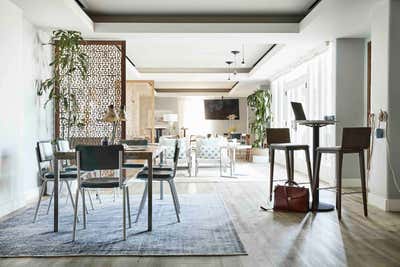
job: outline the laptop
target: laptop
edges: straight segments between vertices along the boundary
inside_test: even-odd
[[[292,108],[295,116],[295,120],[297,121],[311,123],[326,123],[330,124],[335,122],[334,121],[322,120],[309,120],[307,119],[303,108],[302,103],[296,102],[291,102]]]

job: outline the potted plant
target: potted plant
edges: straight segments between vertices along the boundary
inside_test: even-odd
[[[53,68],[53,74],[51,78],[47,79],[41,83],[37,93],[41,95],[48,92],[48,98],[44,106],[45,108],[49,102],[53,100],[55,101],[55,108],[60,111],[60,124],[66,128],[60,128],[60,137],[63,138],[69,139],[70,135],[70,129],[74,126],[83,127],[84,123],[80,115],[76,96],[73,89],[71,88],[73,75],[80,75],[84,81],[87,77],[88,69],[88,56],[83,51],[80,45],[83,40],[80,32],[75,31],[55,30],[52,35],[50,45],[54,46],[55,50],[54,59],[49,65]]]
[[[247,97],[247,103],[249,107],[254,113],[254,120],[250,124],[250,129],[253,136],[252,151],[253,157],[253,161],[260,161],[264,162],[268,160],[268,153],[265,142],[266,136],[266,129],[270,126],[272,119],[271,105],[272,99],[272,95],[270,90],[258,89],[252,94]]]

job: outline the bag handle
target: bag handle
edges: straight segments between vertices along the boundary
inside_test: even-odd
[[[287,184],[291,185],[292,184],[298,187],[300,187],[298,183],[294,181],[287,180],[285,183],[285,186]]]

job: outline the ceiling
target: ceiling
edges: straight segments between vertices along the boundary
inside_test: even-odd
[[[370,31],[370,11],[379,0],[246,0],[145,0],[80,0],[86,8],[82,9],[75,0],[12,0],[22,9],[26,18],[39,27],[49,29],[61,28],[79,30],[86,39],[126,40],[127,54],[134,64],[127,63],[127,79],[155,80],[156,88],[165,89],[211,89],[220,90],[235,86],[228,94],[234,96],[246,96],[255,89],[286,69],[317,47],[321,47],[328,41],[338,38],[367,38]],[[228,81],[225,61],[231,57],[230,52],[233,49],[241,51],[244,44],[246,64],[238,68],[238,74]],[[270,20],[271,16],[285,17],[286,19]],[[218,18],[232,16],[226,21],[219,21]],[[97,21],[100,15],[108,18]],[[309,12],[310,5],[315,7]],[[175,16],[185,18],[181,20]],[[276,44],[271,51],[272,44]]]
[[[250,0],[215,0],[170,0],[166,1],[152,0],[112,0],[79,0],[85,8],[86,12],[92,15],[182,15],[237,15],[241,16],[250,15],[304,15],[316,0]]]
[[[216,69],[223,69],[227,67],[225,60],[234,60],[234,56],[230,51],[235,50],[241,51],[237,56],[237,68],[252,68],[253,66],[271,46],[271,45],[261,41],[255,42],[243,40],[209,39],[190,38],[178,39],[155,38],[153,39],[145,39],[128,42],[127,47],[127,54],[135,64],[139,71],[147,69],[158,69],[158,72],[168,71],[168,69],[181,69],[182,72],[188,72],[184,69],[204,71],[212,71]],[[244,54],[245,64],[241,64],[244,48]]]

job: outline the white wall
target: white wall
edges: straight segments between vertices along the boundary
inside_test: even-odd
[[[40,98],[36,96],[35,81],[45,78],[49,73],[47,66],[52,50],[39,44],[39,34],[43,38],[47,35],[40,32],[28,21],[24,17],[22,11],[8,0],[1,0],[0,5],[0,36],[2,36],[0,44],[0,57],[2,61],[0,65],[0,123],[1,127],[0,136],[0,217],[25,205],[37,197],[38,193],[37,167],[34,147],[37,139],[50,139],[52,131],[52,121],[51,110],[47,111],[43,110],[44,97]]]
[[[388,26],[389,22],[389,6],[388,1],[383,1],[376,6],[372,15],[371,33],[372,53],[372,64],[371,69],[372,73],[371,82],[371,112],[377,114],[381,108],[382,109],[387,110],[388,104],[387,102],[388,98],[388,48],[389,30]],[[387,162],[385,140],[383,139],[375,139],[373,153],[371,161],[371,169],[369,173],[369,190],[370,188],[369,199],[370,203],[383,208],[385,199],[387,194]]]
[[[400,168],[399,164],[400,152],[400,107],[399,103],[400,99],[400,50],[399,52],[400,44],[400,0],[390,1],[390,20],[389,24],[390,26],[389,49],[389,77],[388,85],[389,89],[388,94],[388,109],[389,117],[387,137],[388,147],[391,149],[388,151],[389,157],[388,167],[389,168],[387,188],[388,194],[388,199],[393,200],[392,202],[398,204],[392,205],[389,202],[389,209],[400,211]]]
[[[156,114],[158,110],[168,111],[178,114],[179,123],[179,128],[184,127],[182,126],[189,128],[187,134],[200,134],[204,135],[209,133],[212,134],[221,134],[226,133],[231,124],[237,127],[237,132],[247,133],[247,100],[243,97],[238,98],[239,100],[239,120],[230,121],[226,120],[204,120],[204,104],[203,99],[212,99],[212,97],[198,97],[155,97],[155,106]]]
[[[396,0],[383,0],[377,4],[373,10],[371,28],[372,59],[371,102],[371,112],[377,115],[381,109],[389,112],[389,124],[381,123],[382,128],[388,126],[388,134],[390,138],[390,142],[388,143],[389,138],[375,139],[370,171],[369,176],[369,203],[379,207],[385,210],[400,211],[400,188],[395,187],[394,178],[396,178],[399,184],[399,167],[398,160],[400,157],[400,142],[399,138],[400,134],[399,102],[400,96],[399,92],[400,84],[399,71],[400,63],[400,54],[398,50],[400,46],[400,39],[399,35],[400,27],[400,21],[398,15],[400,11],[400,1]]]

